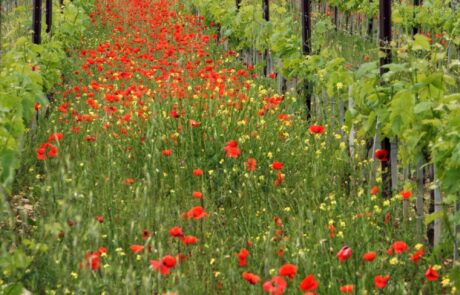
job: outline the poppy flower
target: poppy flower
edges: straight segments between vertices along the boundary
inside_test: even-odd
[[[288,264],[290,263],[282,265],[279,270],[279,275],[282,276],[286,276],[290,278],[291,280],[294,279],[295,276],[297,272],[297,266],[293,264]]]
[[[277,178],[274,181],[274,185],[276,186],[281,185],[284,179],[284,175],[283,174],[278,172],[277,174]]]
[[[249,252],[246,248],[242,248],[239,253],[236,254],[239,260],[239,266],[243,266],[247,265],[247,257],[249,256]]]
[[[40,160],[46,160],[46,148],[40,147],[42,148],[38,148],[36,149],[37,159]]]
[[[130,249],[133,253],[137,253],[142,251],[144,250],[144,246],[142,245],[132,245],[131,244]]]
[[[187,212],[186,213],[187,218],[192,219],[200,219],[206,217],[208,217],[208,213],[205,212],[203,207],[199,206],[197,206],[192,208]]]
[[[238,146],[238,142],[236,140],[232,140],[228,142],[224,148],[224,149],[226,152],[226,156],[232,158],[236,158],[241,154],[241,150],[236,146]]]
[[[97,217],[96,215],[96,219],[99,223],[103,223],[104,219],[102,215],[98,215]]]
[[[188,245],[196,244],[198,240],[197,237],[190,235],[182,237],[181,238],[181,242],[182,240],[183,244]]]
[[[340,287],[340,291],[343,293],[348,294],[352,294],[354,290],[355,285],[351,284],[347,284],[349,285],[344,285]]]
[[[425,252],[424,253],[424,248],[422,248],[416,251],[416,252],[412,254],[410,258],[412,262],[417,263],[423,256]]]
[[[270,281],[266,281],[263,285],[263,290],[271,295],[282,295],[286,289],[287,285],[286,281],[280,276],[274,276]]]
[[[194,120],[190,120],[189,123],[192,128],[195,128],[200,126],[202,124],[199,122]]]
[[[158,271],[162,274],[166,275],[170,273],[170,268],[171,268],[175,267],[176,263],[176,258],[172,256],[168,255],[166,256],[165,256],[159,260],[152,260],[151,259],[150,264],[153,270]]]
[[[277,74],[273,72],[269,73],[268,77],[271,79],[272,79],[276,78]]]
[[[350,257],[352,253],[352,249],[350,247],[346,246],[343,246],[336,255],[340,262],[342,262],[346,260]]]
[[[98,252],[94,252],[86,254],[86,265],[92,270],[96,270],[100,269],[101,264],[100,257],[101,254]]]
[[[256,167],[256,159],[252,158],[248,158],[247,161],[244,162],[244,164],[247,168],[247,171],[255,171]]]
[[[126,180],[125,178],[125,183],[126,185],[130,185],[134,183],[135,183],[135,179],[133,178],[127,178]]]
[[[193,197],[198,199],[202,199],[203,198],[203,194],[200,192],[196,191],[195,190],[192,194]]]
[[[325,129],[325,127],[321,125],[311,125],[309,128],[309,132],[312,134],[320,134],[324,133]]]
[[[194,175],[197,176],[201,176],[203,174],[203,170],[201,169],[194,169],[193,172]]]
[[[412,193],[411,191],[402,191],[401,194],[402,198],[405,199],[409,199],[411,197]]]
[[[391,220],[391,212],[387,212],[385,215],[384,220],[384,224],[388,224]]]
[[[371,190],[371,195],[376,195],[377,194],[379,190],[377,186],[373,186]]]
[[[375,157],[379,160],[382,161],[388,161],[389,152],[387,150],[383,149],[377,149],[375,153]]]
[[[363,255],[363,260],[368,261],[366,262],[371,262],[376,258],[377,254],[376,252],[372,251],[368,252]]]
[[[40,107],[41,109],[41,104],[39,103],[35,103],[34,108],[35,111],[39,111]]]
[[[430,265],[428,269],[425,273],[425,278],[430,281],[434,281],[438,280],[439,276],[438,272],[431,266]]]
[[[374,285],[376,289],[382,289],[386,287],[387,283],[390,278],[390,276],[388,275],[384,276],[378,275],[374,277]]]
[[[406,243],[402,241],[397,241],[393,243],[391,247],[394,251],[395,254],[399,254],[407,251],[408,249],[408,247]]]
[[[337,229],[336,228],[333,224],[329,224],[328,227],[329,232],[329,236],[330,238],[334,238],[336,234]]]
[[[148,229],[144,229],[142,233],[142,239],[145,240],[149,239],[151,235],[150,231]]]
[[[314,291],[318,288],[319,282],[315,280],[315,278],[313,274],[310,274],[304,278],[301,283],[299,287],[301,290],[306,291]]]
[[[172,150],[170,149],[165,149],[167,150],[163,150],[162,153],[163,156],[168,156],[172,155]]]
[[[172,228],[171,227],[170,233],[169,231],[170,235],[170,236],[175,237],[180,237],[184,236],[183,232],[181,227],[175,226]]]
[[[48,155],[50,157],[55,157],[59,154],[58,153],[57,147],[48,142],[40,145],[40,148],[36,149],[37,157],[38,160],[46,160]]]
[[[253,285],[257,284],[261,279],[260,277],[252,273],[247,272],[243,272],[242,277],[248,282]]]
[[[55,132],[57,133],[53,133],[49,136],[48,141],[50,142],[57,141],[61,141],[63,138],[63,134],[60,132]]]
[[[272,163],[272,169],[275,170],[281,170],[283,167],[283,163],[278,161],[276,161]]]

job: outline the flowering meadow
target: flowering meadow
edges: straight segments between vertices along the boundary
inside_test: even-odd
[[[409,177],[389,199],[382,196],[381,161],[388,161],[388,152],[381,148],[370,154],[366,136],[355,137],[351,154],[348,139],[351,129],[338,118],[307,117],[303,97],[292,88],[283,93],[278,90],[276,73],[263,76],[260,66],[245,62],[237,49],[226,43],[216,24],[199,14],[188,1],[166,0],[95,1],[86,15],[89,21],[79,45],[68,49],[66,67],[52,91],[53,97],[48,105],[38,102],[34,105],[35,122],[25,137],[21,159],[8,201],[10,213],[2,213],[0,294],[24,294],[24,289],[36,294],[432,294],[457,294],[450,247],[432,248],[428,240],[417,236],[415,204],[416,183]],[[452,244],[452,238],[447,236],[443,243]]]

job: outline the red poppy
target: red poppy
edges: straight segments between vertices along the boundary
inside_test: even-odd
[[[201,176],[203,174],[203,170],[201,169],[194,169],[193,172],[194,175],[197,176]]]
[[[228,142],[224,148],[225,152],[226,150],[226,155],[227,157],[236,158],[241,154],[241,150],[236,146],[238,146],[238,142],[236,140],[232,140]]]
[[[103,223],[104,219],[102,215],[98,215],[97,217],[96,215],[96,219],[99,223]]]
[[[272,163],[272,169],[277,170],[281,170],[283,167],[283,163],[281,162],[276,161]]]
[[[291,280],[294,279],[295,276],[297,272],[297,266],[293,264],[288,264],[290,263],[282,265],[279,270],[279,275],[282,276],[286,276],[290,278]]]
[[[284,175],[283,174],[278,172],[277,174],[277,178],[274,181],[274,185],[276,186],[281,185],[284,179]]]
[[[182,237],[181,236],[181,240],[185,245],[189,245],[196,244],[198,240],[197,237],[190,235]]]
[[[264,283],[263,286],[263,290],[271,295],[282,295],[286,289],[287,285],[286,281],[280,276],[274,276],[271,280]]]
[[[356,285],[350,284],[346,285],[344,285],[340,287],[340,291],[343,293],[348,294],[352,294],[354,290],[355,286]]]
[[[149,239],[151,235],[150,231],[148,229],[144,229],[142,233],[142,239],[145,240]]]
[[[271,74],[270,72],[268,76],[271,80],[272,79],[276,78],[277,74],[273,72]]]
[[[390,276],[388,275],[384,276],[378,275],[374,277],[374,285],[376,289],[382,289],[386,287],[387,283],[390,278]]]
[[[342,262],[346,260],[350,257],[352,253],[352,249],[350,247],[346,246],[343,246],[336,255],[340,262]]]
[[[151,260],[150,262],[152,269],[160,272],[161,274],[166,275],[170,273],[170,268],[171,268],[175,267],[176,263],[176,258],[172,256],[168,255],[161,258],[163,259],[157,260]]]
[[[371,195],[376,195],[377,194],[379,190],[377,186],[373,186],[371,190]]]
[[[125,180],[125,184],[128,185],[130,185],[135,183],[135,179],[133,178],[128,178]]]
[[[35,111],[39,111],[39,110],[41,107],[40,103],[35,103],[34,107]]]
[[[172,228],[171,228],[170,232],[169,232],[172,237],[180,237],[184,236],[183,232],[181,227],[175,226]]]
[[[243,266],[247,265],[247,257],[249,256],[249,252],[246,248],[242,248],[239,253],[236,254],[239,260],[239,266]]]
[[[165,149],[167,150],[163,150],[162,153],[163,156],[168,156],[172,155],[172,150],[170,149]]]
[[[200,219],[206,217],[208,217],[208,213],[205,212],[203,207],[199,206],[197,206],[192,208],[187,212],[186,213],[187,218],[192,219]]]
[[[203,194],[200,192],[196,191],[195,190],[192,194],[193,197],[198,199],[202,199],[203,198]]]
[[[101,253],[97,252],[94,252],[86,254],[86,265],[92,270],[96,270],[100,269],[101,264],[100,257]]]
[[[260,277],[252,273],[247,272],[243,272],[242,277],[248,282],[253,285],[257,284],[261,279]]]
[[[199,122],[194,120],[190,120],[189,122],[191,127],[194,128],[198,127],[202,124]]]
[[[319,282],[315,280],[315,278],[313,274],[310,274],[304,278],[301,283],[299,287],[301,290],[306,291],[314,291],[318,288],[319,284]]]
[[[142,251],[144,250],[144,246],[142,245],[132,245],[131,244],[130,249],[133,253],[137,253]]]
[[[329,224],[328,226],[329,232],[329,236],[330,238],[334,238],[336,234],[336,228],[333,224]]]
[[[255,171],[256,167],[256,159],[252,158],[248,158],[246,162],[244,162],[244,164],[247,168],[247,171]]]
[[[411,255],[411,258],[410,258],[412,262],[417,263],[423,256],[425,252],[424,253],[424,248],[421,248]]]
[[[385,215],[384,220],[384,224],[388,224],[391,220],[391,212],[387,212]]]
[[[325,127],[321,125],[311,125],[309,128],[309,132],[312,134],[320,134],[324,133],[325,129]]]
[[[405,242],[401,241],[397,241],[393,243],[391,247],[394,251],[395,254],[399,254],[405,252],[407,252],[408,248],[407,244]]]
[[[377,151],[376,149],[375,156],[376,158],[381,161],[388,161],[389,152],[387,150],[383,149],[378,149]]]
[[[429,266],[429,267],[425,273],[425,278],[430,281],[434,281],[438,280],[439,276],[438,272],[431,266]]]
[[[363,255],[363,260],[368,261],[366,262],[370,262],[372,261],[376,258],[377,254],[376,252],[372,251],[368,252]]]
[[[57,141],[61,141],[63,138],[63,134],[60,132],[55,132],[57,133],[53,133],[49,136],[48,141],[50,142]]]
[[[402,198],[405,199],[409,199],[411,197],[412,193],[411,191],[402,191],[401,194]]]
[[[40,145],[40,148],[36,149],[37,157],[38,160],[46,160],[46,156],[52,157],[56,157],[58,154],[58,152],[57,147],[48,142]]]

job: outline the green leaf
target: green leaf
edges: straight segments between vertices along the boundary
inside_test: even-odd
[[[3,289],[2,294],[15,295],[21,295],[23,292],[23,288],[22,284],[18,283],[16,283],[8,285]]]
[[[427,225],[434,221],[434,220],[442,218],[444,215],[444,211],[442,210],[435,212],[425,216],[424,220],[424,224]]]
[[[424,35],[418,34],[417,33],[414,37],[413,49],[416,50],[425,50],[429,51],[431,47],[430,48],[429,38]]]
[[[442,98],[442,101],[446,103],[448,103],[452,101],[456,101],[460,100],[460,93],[454,93],[456,94],[447,95]]]
[[[435,103],[434,102],[426,101],[427,102],[422,102],[417,104],[414,108],[414,113],[417,114],[424,112],[428,110],[431,110],[435,105]]]

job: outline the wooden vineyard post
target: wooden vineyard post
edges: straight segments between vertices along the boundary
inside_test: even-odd
[[[42,0],[34,0],[33,4],[33,34],[32,39],[33,43],[38,44],[42,43],[41,42],[41,20]]]
[[[46,0],[46,32],[49,34],[51,34],[52,26],[52,0]]]
[[[335,30],[337,33],[338,29],[338,7],[336,6],[334,6],[334,20]]]
[[[424,182],[425,178],[424,171],[424,161],[422,157],[418,162],[416,168],[417,193],[416,200],[416,229],[417,239],[421,242],[423,242],[424,238],[423,234],[424,230],[423,231],[424,211],[424,188],[425,184]]]
[[[415,18],[415,11],[416,7],[421,5],[421,0],[414,0],[413,3],[414,10],[413,15],[414,20]],[[414,25],[412,34],[414,35],[418,34],[419,30],[419,26],[418,25]]]
[[[383,75],[387,70],[384,66],[390,63],[392,58],[391,55],[390,43],[392,39],[391,24],[391,0],[379,0],[379,38],[381,55],[380,62],[380,74]],[[390,198],[392,194],[391,163],[391,143],[389,138],[383,138],[381,144],[381,148],[387,151],[389,156],[390,154],[390,159],[381,162],[382,178],[382,195],[386,198]]]
[[[368,21],[367,34],[369,38],[372,38],[372,36],[374,29],[374,19],[372,15],[370,16],[368,16]],[[369,4],[372,3],[372,0],[369,0]]]
[[[301,12],[302,20],[301,18],[302,32],[302,53],[305,55],[311,55],[311,0],[301,0]],[[304,83],[305,99],[307,111],[307,118],[311,118],[311,104],[312,92],[311,85],[309,81],[305,81]]]
[[[434,212],[438,212],[442,210],[442,197],[439,185],[436,180],[437,171],[436,168],[435,164],[432,164],[432,182],[433,180],[435,186],[432,190],[432,198],[434,210]],[[442,223],[440,218],[434,220],[433,231],[433,245],[436,246],[441,242],[442,234]]]
[[[264,20],[268,22],[270,20],[269,7],[269,0],[262,0],[263,16]],[[266,77],[268,74],[268,59],[269,55],[268,53],[268,49],[265,49],[264,53],[264,57],[265,65],[263,71],[263,72]]]

